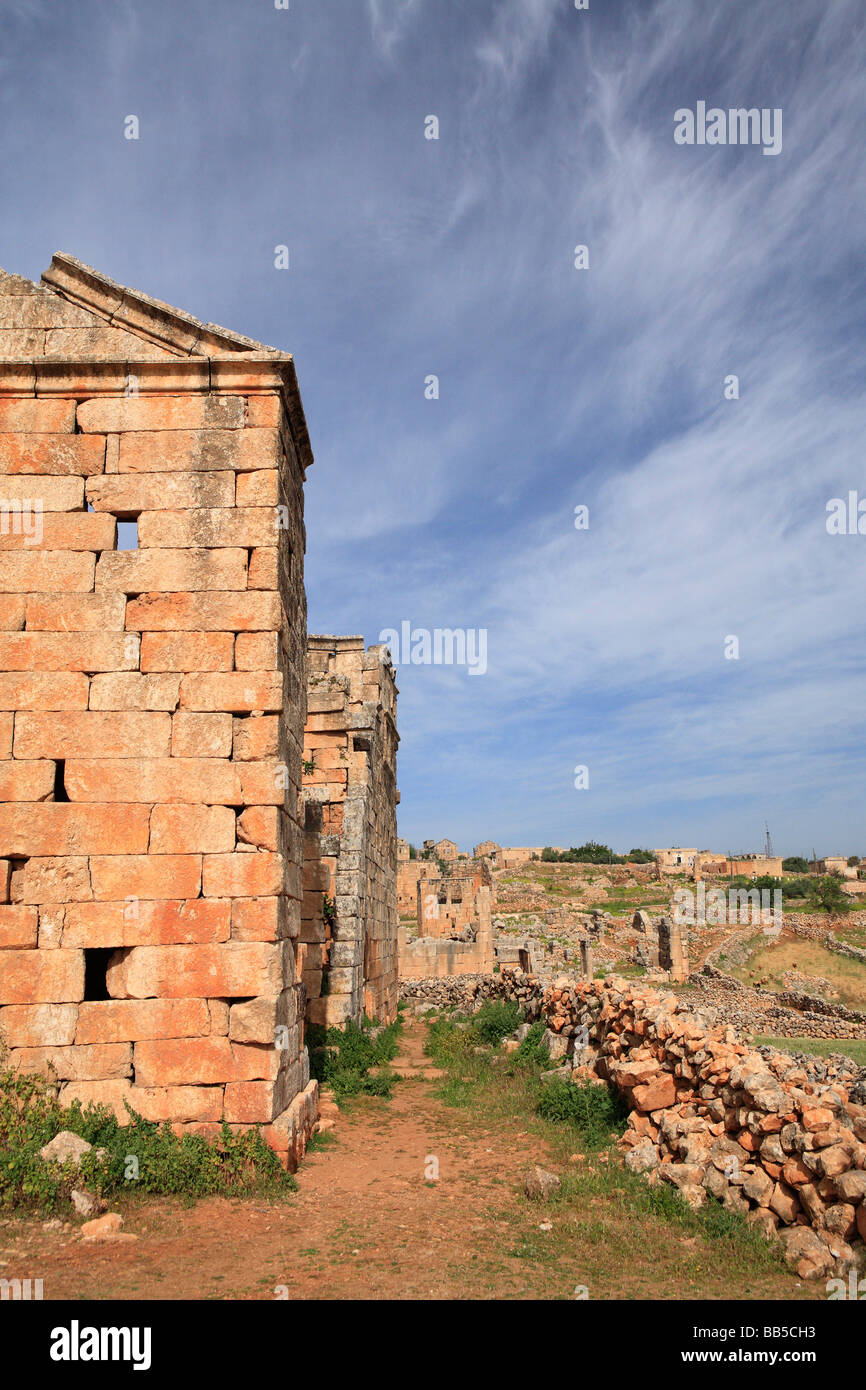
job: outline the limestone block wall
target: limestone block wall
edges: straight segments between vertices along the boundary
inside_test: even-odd
[[[400,981],[444,978],[491,971],[495,960],[492,949],[487,950],[484,941],[467,942],[455,940],[428,938],[409,939],[405,928],[400,927]]]
[[[456,925],[443,915],[419,925],[419,935],[411,940],[405,925],[399,928],[399,974],[401,980],[434,978],[492,971],[495,961],[492,921],[492,892],[489,882],[475,883],[471,875],[465,878],[465,921],[459,930],[465,934],[470,926],[473,934],[472,939],[459,939]],[[420,890],[427,885],[419,884],[419,913],[423,907]],[[460,901],[461,919],[464,915],[464,904]]]
[[[258,1125],[290,1163],[301,1153],[317,1110],[303,1038],[303,991],[294,954],[300,929],[302,837],[299,806],[305,697],[303,472],[312,460],[291,357],[218,330],[113,282],[66,256],[57,256],[40,287],[13,275],[0,278],[0,953],[0,1033],[17,1067],[55,1071],[63,1100],[107,1102],[125,1120],[125,1101],[147,1118],[215,1132],[220,1122]],[[117,550],[117,522],[137,522],[131,549]]]
[[[540,860],[544,847],[501,847],[496,859],[497,865],[504,868],[510,868],[519,867],[529,862],[534,858]]]
[[[307,654],[308,710],[304,741],[303,793],[305,808],[304,888],[299,962],[308,997],[307,1016],[311,1022],[337,1026],[365,1015],[389,1022],[395,1017],[398,1001],[397,908],[396,754],[399,741],[396,724],[396,683],[387,647],[378,644],[365,650],[363,637],[309,636]]]
[[[403,914],[415,914],[417,905],[418,885],[419,881],[440,878],[440,869],[435,861],[420,859],[398,861],[397,882],[397,891],[398,913]]]
[[[490,899],[490,893],[484,898],[479,898],[480,888],[491,888],[492,878],[487,864],[484,860],[471,863],[467,869],[453,871],[445,877],[440,876],[421,879],[417,882],[416,917],[418,935],[444,938],[455,937],[478,921]]]

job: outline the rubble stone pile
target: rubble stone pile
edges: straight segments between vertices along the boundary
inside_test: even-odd
[[[784,1243],[787,1262],[805,1279],[845,1274],[857,1265],[866,1233],[866,1073],[844,1058],[824,1059],[813,1067],[785,1052],[750,1047],[729,1024],[715,1023],[671,994],[639,989],[616,977],[603,981],[559,980],[545,996],[542,1011],[551,1033],[575,1039],[579,1073],[586,1074],[589,1057],[593,1073],[617,1086],[633,1107],[621,1144],[627,1166],[654,1182],[670,1182],[693,1207],[712,1197]]]

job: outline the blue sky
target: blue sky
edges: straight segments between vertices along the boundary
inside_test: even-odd
[[[362,632],[370,643],[390,626],[486,628],[488,673],[438,666],[399,667],[401,834],[522,844],[692,845],[736,852],[760,849],[765,818],[780,852],[865,852],[863,716],[866,535],[828,536],[825,503],[856,489],[866,499],[864,363],[864,8],[858,0],[781,5],[775,0],[594,0],[581,12],[567,0],[289,0],[183,0],[6,0],[0,11],[2,266],[37,279],[58,248],[191,313],[295,353],[316,460],[307,482],[307,583],[311,631]],[[677,146],[673,112],[697,104],[782,109],[783,149],[773,158],[756,146]],[[274,269],[274,246],[289,246],[290,270]],[[140,140],[124,140],[124,118],[139,117]],[[589,269],[574,269],[575,245],[589,246]],[[573,528],[576,505],[589,506],[589,529]],[[739,376],[740,399],[724,399],[724,379]],[[439,400],[424,399],[428,374],[440,377]],[[589,767],[589,789],[574,789],[576,765]],[[739,660],[724,659],[726,636],[739,638]],[[423,138],[429,114],[439,117],[439,140]]]

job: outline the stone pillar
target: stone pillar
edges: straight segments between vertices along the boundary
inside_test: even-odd
[[[586,980],[592,980],[594,976],[593,948],[590,939],[586,938],[581,940],[579,944],[580,952],[581,971],[582,977]]]
[[[658,921],[658,962],[659,968],[670,971],[672,980],[678,981],[685,980],[689,973],[689,965],[680,924],[663,915]]]

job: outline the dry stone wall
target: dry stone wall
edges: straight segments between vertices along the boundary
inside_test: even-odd
[[[609,1082],[629,1100],[630,1116],[621,1144],[627,1166],[653,1184],[670,1183],[693,1207],[714,1199],[782,1242],[787,1261],[802,1279],[844,1276],[862,1262],[866,1237],[866,1070],[842,1054],[826,1059],[754,1047],[732,1026],[670,994],[636,986],[616,976],[594,982],[561,977],[547,990],[530,974],[504,967],[499,975],[404,983],[403,996],[419,1009],[431,1005],[475,1011],[487,997],[504,998],[520,1003],[527,1021],[543,1020],[560,1075],[578,1081]]]
[[[810,1062],[770,1048],[754,1049],[729,1025],[715,1021],[672,996],[634,987],[613,976],[590,984],[561,979],[544,997],[542,1013],[553,1033],[570,1039],[581,1074],[609,1079],[628,1098],[632,1108],[623,1142],[627,1167],[674,1186],[694,1207],[713,1197],[783,1243],[787,1260],[803,1279],[845,1274],[859,1263],[866,1237],[866,1073],[843,1058]]]
[[[298,1159],[317,1111],[304,1040],[303,989],[294,957],[301,924],[302,834],[298,812],[305,705],[304,471],[312,461],[292,358],[198,321],[111,281],[68,257],[57,256],[41,287],[14,276],[0,277],[0,852],[0,1032],[18,1068],[55,1070],[63,1099],[107,1102],[125,1120],[125,1101],[146,1117],[214,1133],[222,1122],[259,1125],[289,1163]],[[137,522],[136,548],[117,550],[117,522]]]
[[[803,991],[788,990],[777,993],[751,986],[706,964],[702,971],[691,974],[688,984],[699,991],[705,1004],[713,1006],[726,1021],[752,1032],[773,1036],[782,1036],[848,1039],[866,1039],[866,1014],[809,994]]]

